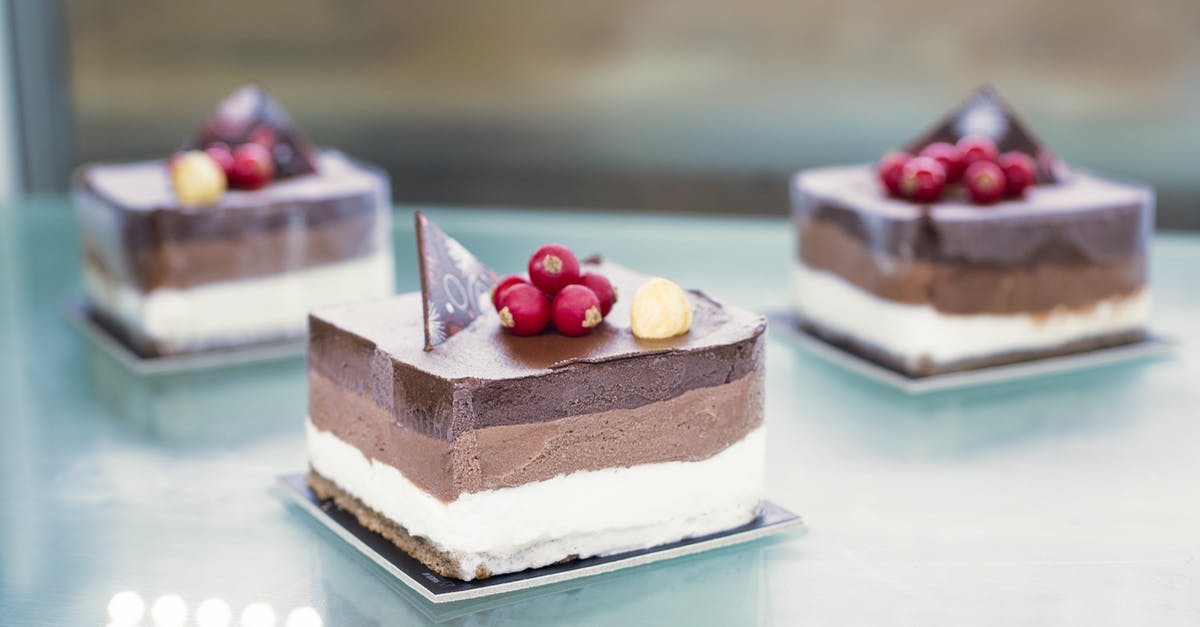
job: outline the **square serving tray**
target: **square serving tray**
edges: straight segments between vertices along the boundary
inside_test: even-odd
[[[867,378],[914,395],[992,384],[1064,374],[1093,368],[1165,355],[1176,347],[1176,341],[1149,333],[1140,341],[1118,346],[1003,365],[918,377],[913,377],[882,365],[830,343],[800,327],[790,313],[776,313],[768,316],[771,333],[823,360]]]
[[[319,499],[308,487],[304,473],[279,476],[278,481],[282,493],[291,501],[358,552],[428,601],[437,604],[481,598],[602,574],[756,540],[803,526],[799,516],[771,502],[766,502],[762,512],[753,522],[730,530],[646,549],[599,557],[595,557],[467,582],[443,577],[431,571],[384,538],[359,524],[354,516],[334,506],[332,501]]]
[[[217,349],[187,354],[153,357],[147,357],[139,354],[97,321],[86,304],[81,301],[69,304],[66,308],[66,315],[69,322],[94,345],[108,354],[111,358],[131,372],[143,376],[168,375],[192,371],[206,370],[289,359],[304,355],[307,345],[303,338],[282,341],[253,344],[245,346]]]

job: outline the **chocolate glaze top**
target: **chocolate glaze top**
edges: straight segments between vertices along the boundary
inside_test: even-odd
[[[965,199],[950,198],[927,206],[884,196],[872,165],[826,167],[797,173],[792,182],[793,208],[797,218],[832,221],[876,251],[907,259],[1009,264],[1043,261],[1102,262],[1123,260],[1144,255],[1146,240],[1153,226],[1154,191],[1144,186],[1118,183],[1076,171],[1066,182],[1032,186],[1023,198],[1007,200],[986,206],[973,205]]]
[[[755,338],[765,330],[765,319],[760,315],[722,304],[695,290],[688,292],[694,311],[692,326],[687,334],[663,340],[646,340],[635,337],[630,328],[628,299],[648,277],[613,263],[583,264],[584,269],[601,273],[610,279],[618,291],[618,301],[604,322],[589,335],[581,338],[569,338],[550,331],[531,337],[515,337],[503,331],[494,310],[489,307],[481,318],[431,351],[424,351],[423,318],[420,293],[409,293],[373,301],[325,307],[313,312],[312,317],[366,339],[395,360],[444,379],[515,379],[546,374],[580,363],[603,363],[636,356],[697,352]]]
[[[190,287],[210,282],[257,277],[361,257],[390,245],[390,192],[387,175],[375,168],[353,161],[340,153],[329,150],[321,155],[322,168],[318,173],[290,178],[253,191],[228,190],[213,206],[193,207],[180,204],[173,191],[164,162],[159,161],[114,165],[89,165],[75,173],[74,196],[87,260],[108,275],[146,291],[160,287]]]
[[[182,213],[212,214],[228,210],[262,207],[276,202],[323,200],[341,196],[350,196],[374,190],[379,186],[380,174],[378,170],[359,164],[337,151],[323,151],[319,159],[319,173],[278,180],[258,190],[227,190],[215,205],[191,207],[180,204],[174,193],[165,161],[159,160],[120,164],[100,164],[85,166],[76,173],[76,183],[108,201],[129,211],[148,211],[168,209]]]

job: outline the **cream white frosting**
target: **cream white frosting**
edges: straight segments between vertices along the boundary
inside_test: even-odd
[[[793,272],[794,305],[801,316],[821,326],[884,350],[913,364],[925,358],[936,364],[945,364],[967,359],[1018,351],[1047,349],[1085,338],[1139,329],[1147,321],[1151,306],[1151,296],[1145,289],[1132,295],[1101,301],[1086,310],[1061,309],[1035,314],[946,314],[929,305],[902,303],[881,299],[826,271],[815,270],[797,262]]]
[[[366,257],[250,279],[210,283],[185,289],[159,288],[144,293],[123,282],[115,281],[84,264],[84,286],[92,303],[131,328],[176,350],[189,350],[261,339],[304,335],[308,313],[313,307],[386,296],[394,291],[393,262],[391,251],[386,249]]]
[[[313,469],[378,512],[458,559],[460,570],[469,576],[480,566],[495,574],[547,565],[573,555],[585,557],[645,548],[731,528],[749,522],[760,510],[764,480],[765,427],[760,427],[713,457],[695,462],[668,462],[576,472],[514,487],[465,494],[446,504],[413,483],[395,467],[368,458],[355,447],[331,433],[317,429],[310,421],[307,425],[308,456]]]

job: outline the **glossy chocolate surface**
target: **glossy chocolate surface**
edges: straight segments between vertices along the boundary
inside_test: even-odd
[[[571,339],[551,332],[523,339],[504,333],[492,311],[430,352],[425,350],[420,294],[407,294],[376,301],[326,308],[314,312],[310,319],[309,367],[352,391],[362,393],[422,434],[447,440],[472,428],[543,421],[576,415],[636,407],[672,398],[689,390],[729,383],[759,368],[763,359],[764,317],[719,303],[699,292],[688,293],[694,309],[693,325],[686,335],[665,340],[639,340],[629,330],[628,305],[619,300],[607,320],[589,336]],[[611,263],[588,267],[606,275],[627,299],[648,278]]]
[[[1062,183],[1035,186],[1023,197],[984,207],[953,199],[927,206],[884,196],[870,165],[811,170],[798,174],[793,183],[793,203],[799,260],[814,268],[833,272],[879,297],[900,302],[931,304],[941,311],[956,313],[1007,313],[1044,311],[1061,305],[1081,307],[1103,298],[1131,293],[1146,282],[1146,248],[1153,221],[1153,193],[1144,187],[1111,182],[1078,172]]]
[[[384,229],[391,206],[387,175],[332,151],[322,153],[320,172],[279,181],[254,191],[230,190],[214,206],[181,206],[173,192],[165,164],[161,161],[82,167],[74,176],[74,191],[86,256],[100,271],[147,291],[160,287],[189,287],[212,282],[267,275],[364,256],[390,244],[390,234]]]

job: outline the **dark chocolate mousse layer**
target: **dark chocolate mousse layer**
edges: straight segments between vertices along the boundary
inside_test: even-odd
[[[264,276],[362,257],[380,250],[390,242],[389,189],[386,175],[334,152],[322,153],[319,173],[278,181],[255,191],[229,190],[214,206],[181,206],[174,194],[163,161],[83,167],[75,173],[74,188],[86,259],[96,272],[131,283],[145,292],[160,287],[185,288],[208,283]]]
[[[492,312],[429,352],[424,351],[420,295],[402,295],[376,301],[319,309],[310,318],[309,368],[338,385],[371,400],[412,431],[431,438],[450,441],[473,429],[544,422],[579,415],[633,409],[678,397],[689,391],[728,384],[759,370],[763,361],[765,320],[761,316],[721,304],[700,293],[692,291],[693,323],[688,334],[667,340],[647,341],[634,337],[629,329],[628,307],[619,302],[605,322],[586,338],[568,338],[552,333],[521,339],[503,333]],[[611,279],[621,295],[630,295],[648,278],[611,263],[594,268]]]
[[[793,189],[799,260],[811,268],[832,272],[880,298],[906,303],[929,304],[946,313],[1022,313],[1046,311],[1060,306],[1087,307],[1099,300],[1135,293],[1146,283],[1146,243],[1153,217],[1153,195],[1145,188],[1112,183],[1081,174],[1064,183],[1034,187],[1025,199],[984,207],[954,202],[923,206],[884,197],[869,166],[808,171],[798,176]]]
[[[929,304],[941,312],[960,314],[984,313],[1005,314],[1044,312],[1058,307],[1087,308],[1101,300],[1137,292],[1146,281],[1146,261],[1139,257],[1119,261],[1080,263],[1046,260],[1035,263],[1006,266],[965,262],[905,261],[871,250],[836,224],[814,219],[799,225],[800,260],[810,268],[833,273],[862,289],[883,299],[910,304]]]

